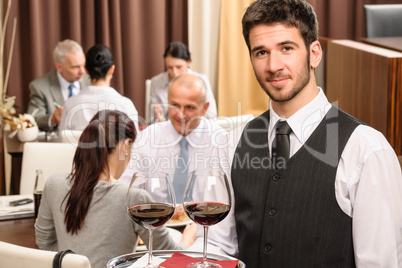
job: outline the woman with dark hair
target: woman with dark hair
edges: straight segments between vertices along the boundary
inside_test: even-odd
[[[70,249],[76,253],[87,256],[91,263],[91,267],[105,267],[108,261],[114,257],[133,252],[136,247],[139,234],[148,245],[148,231],[133,222],[127,213],[125,204],[128,185],[117,180],[126,168],[131,155],[132,145],[136,137],[136,131],[133,121],[125,114],[119,111],[104,110],[97,113],[82,133],[74,158],[72,172],[68,174],[55,174],[49,177],[46,182],[37,219],[35,223],[36,235],[36,243],[40,249],[59,251]],[[185,229],[181,244],[176,244],[171,238],[166,228],[162,226],[154,231],[154,248],[175,250],[186,248],[195,240],[195,229]],[[135,192],[137,200],[146,200],[150,197],[143,190],[139,190]]]
[[[86,55],[86,61],[85,68],[90,77],[91,83],[89,86],[83,88],[80,93],[70,98],[65,102],[60,123],[59,130],[69,129],[72,130],[83,130],[94,115],[98,111],[106,109],[117,110],[124,112],[133,120],[138,130],[138,113],[132,101],[119,93],[113,88],[109,86],[115,70],[114,59],[110,50],[105,45],[95,45],[89,49]]]
[[[161,122],[168,118],[168,90],[171,80],[177,76],[184,73],[190,73],[198,75],[202,78],[207,86],[207,95],[206,99],[209,104],[208,110],[205,115],[208,118],[213,118],[217,116],[217,111],[215,99],[211,87],[208,77],[206,75],[197,73],[190,69],[191,63],[191,58],[190,53],[186,45],[180,42],[171,42],[167,47],[163,55],[165,64],[166,71],[151,78],[150,102],[151,120],[152,122],[156,121]]]

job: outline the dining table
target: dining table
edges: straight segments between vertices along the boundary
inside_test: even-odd
[[[38,247],[35,242],[35,230],[34,226],[35,220],[33,216],[28,218],[17,219],[9,220],[0,220],[0,241],[10,243],[21,246],[38,249]]]
[[[402,36],[393,36],[391,37],[378,37],[362,38],[361,40],[365,43],[381,47],[388,49],[395,50],[401,52],[402,52]]]
[[[0,241],[8,242],[13,244],[37,249],[38,247],[35,242],[35,229],[34,225],[35,221],[34,217],[29,217],[25,218],[8,220],[0,220]],[[185,225],[178,225],[176,226],[171,226],[171,228],[175,229],[181,232],[183,232]]]

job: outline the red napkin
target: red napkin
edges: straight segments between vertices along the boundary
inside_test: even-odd
[[[160,264],[160,266],[162,266],[166,268],[185,268],[187,264],[194,262],[199,262],[202,260],[197,258],[196,258],[185,255],[178,252],[175,252],[170,258]],[[219,264],[224,268],[233,268],[237,267],[238,261],[239,260],[232,260],[214,261],[208,260],[208,262],[218,263]]]

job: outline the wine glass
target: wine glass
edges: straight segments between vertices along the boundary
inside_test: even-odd
[[[149,249],[148,264],[144,267],[148,268],[159,267],[152,264],[152,254],[153,234],[153,230],[165,224],[174,214],[176,204],[174,190],[169,175],[163,172],[138,172],[133,175],[128,191],[126,201],[127,210],[129,215],[134,222],[149,230],[149,240],[148,251]],[[140,199],[139,196],[143,196]]]
[[[226,175],[222,170],[216,169],[211,169],[209,170],[195,170],[190,173],[184,192],[183,201],[183,207],[185,212],[190,219],[204,227],[204,236],[203,257],[202,261],[189,264],[185,267],[190,268],[223,268],[218,264],[207,262],[207,245],[208,227],[218,223],[224,219],[229,213],[231,206],[231,198],[228,181]]]

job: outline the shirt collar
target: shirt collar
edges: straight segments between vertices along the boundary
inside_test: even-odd
[[[186,136],[185,137],[180,134],[180,133],[176,131],[170,121],[165,121],[169,123],[166,128],[167,131],[171,133],[175,144],[178,144],[181,139],[184,138],[186,139],[191,147],[196,148],[199,144],[199,143],[203,144],[204,141],[202,140],[205,136],[204,133],[210,131],[208,128],[208,124],[205,123],[206,118],[202,117],[200,121],[200,124],[194,129]]]
[[[327,112],[332,107],[325,95],[322,89],[318,86],[319,92],[315,98],[310,102],[306,105],[300,109],[290,117],[286,119],[279,117],[277,113],[273,109],[270,100],[270,120],[268,132],[269,137],[275,136],[274,128],[278,120],[286,120],[291,128],[293,133],[299,141],[300,143],[304,143],[322,120]]]
[[[72,83],[68,82],[57,70],[57,74],[60,85],[63,91],[64,89],[67,90],[68,88],[68,86]],[[80,89],[80,82],[78,81],[76,81],[73,83],[76,88]]]

